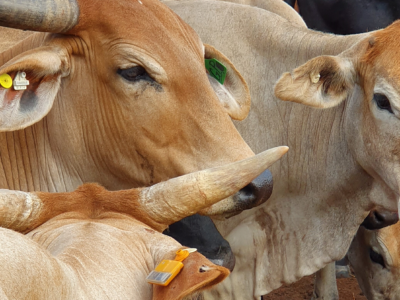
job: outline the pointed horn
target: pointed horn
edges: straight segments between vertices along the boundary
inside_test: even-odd
[[[141,190],[139,201],[144,210],[148,213],[153,220],[163,224],[171,224],[196,213],[202,209],[208,207],[229,196],[235,193],[245,186],[271,165],[278,160],[288,151],[288,147],[283,146],[271,149],[249,158],[223,166],[192,173],[163,182]]]
[[[65,32],[73,28],[78,23],[79,13],[79,7],[76,0],[2,0],[0,3],[0,26],[26,30],[31,30],[35,31],[59,33]]]

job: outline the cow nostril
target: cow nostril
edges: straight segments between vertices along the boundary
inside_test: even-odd
[[[273,184],[272,175],[270,171],[266,170],[250,183],[239,191],[235,196],[236,205],[236,209],[239,211],[252,208],[261,204],[268,200],[272,193]]]

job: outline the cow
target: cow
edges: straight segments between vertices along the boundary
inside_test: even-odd
[[[146,276],[164,259],[174,260],[175,254],[183,246],[171,238],[159,233],[169,225],[187,216],[216,203],[241,189],[282,155],[286,150],[279,147],[235,163],[182,176],[145,188],[115,191],[109,191],[98,185],[86,183],[73,192],[59,193],[37,192],[25,192],[0,189],[0,262],[2,269],[0,276],[0,299],[131,299],[144,300],[149,299],[178,300],[197,290],[207,288],[223,280],[230,273],[227,269],[212,264],[203,256],[197,253],[191,253],[183,262],[184,266],[182,272],[167,286],[152,286],[146,283]]]
[[[364,228],[360,228],[351,244],[350,248],[347,255],[349,262],[353,269],[360,287],[364,295],[370,300],[384,299],[391,300],[399,299],[400,295],[399,286],[400,264],[399,266],[400,249],[399,245],[400,237],[400,222],[394,225],[377,230],[368,230]]]
[[[386,27],[394,21],[400,18],[400,6],[397,0],[359,0],[355,1],[341,0],[283,0],[294,8],[297,3],[298,10],[308,27],[312,29],[324,32],[346,35],[347,34],[355,34],[380,29]]]
[[[228,279],[206,295],[206,299],[256,299],[285,283],[291,283],[322,268],[331,262],[343,258],[358,228],[370,211],[376,207],[389,211],[397,211],[399,194],[397,148],[398,117],[397,76],[400,23],[395,23],[384,30],[349,36],[335,36],[295,26],[283,18],[268,11],[231,3],[207,1],[167,2],[171,8],[195,29],[203,41],[220,49],[231,59],[248,83],[252,97],[252,108],[248,117],[235,125],[245,140],[256,153],[275,145],[286,144],[291,148],[290,153],[271,169],[276,180],[271,198],[261,206],[224,221],[216,221],[217,227],[230,244],[236,256],[235,270]]]
[[[0,87],[0,187],[13,190],[59,192],[72,191],[85,182],[96,182],[110,190],[116,190],[149,185],[190,172],[239,160],[254,155],[235,128],[230,119],[245,119],[250,107],[250,98],[246,83],[226,57],[217,50],[203,44],[195,32],[163,4],[153,0],[118,0],[110,3],[98,0],[56,1],[3,1],[0,5],[0,25],[18,29],[38,31],[0,54],[0,75],[9,74],[13,80],[18,72],[25,74],[29,83],[24,91]],[[206,214],[236,213],[265,201],[272,188],[272,176],[267,170],[264,176],[269,178],[264,185],[250,185],[244,190],[250,193],[240,193],[201,213]],[[204,65],[204,53],[211,53],[227,67],[227,78],[224,84],[210,84]]]

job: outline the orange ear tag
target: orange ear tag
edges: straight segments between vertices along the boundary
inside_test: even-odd
[[[197,251],[197,249],[193,248],[188,248],[186,249],[181,249],[176,252],[176,256],[174,260],[164,260],[159,264],[157,266],[146,278],[147,282],[151,284],[155,284],[163,286],[167,286],[180,272],[184,265],[183,265],[182,261],[189,256],[190,253]]]
[[[12,87],[13,81],[10,75],[6,74],[2,74],[1,76],[0,74],[0,85],[4,88],[8,89]]]

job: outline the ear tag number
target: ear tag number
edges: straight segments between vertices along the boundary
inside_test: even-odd
[[[209,74],[213,77],[221,84],[223,84],[225,80],[227,72],[227,70],[225,66],[217,60],[213,58],[214,59],[205,59],[205,67],[207,71],[208,69]]]
[[[189,256],[190,252],[191,253],[197,250],[194,248],[190,248],[186,249],[181,249],[176,252],[176,256],[174,260],[164,260],[152,271],[150,273],[146,278],[146,281],[151,284],[161,285],[162,286],[167,286],[180,272],[184,265],[182,261]]]
[[[10,75],[6,74],[2,74],[1,76],[0,74],[0,85],[4,88],[8,89],[11,88],[13,81]]]
[[[14,90],[25,90],[29,84],[29,82],[30,81],[26,80],[26,73],[19,70],[15,77],[13,83]]]

